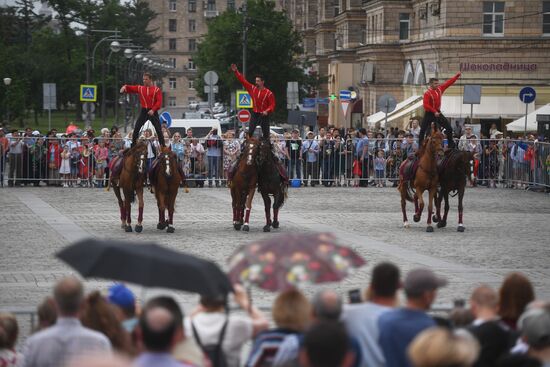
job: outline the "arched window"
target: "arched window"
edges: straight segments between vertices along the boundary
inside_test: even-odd
[[[405,64],[405,69],[403,79],[403,84],[406,85],[412,85],[414,81],[414,72],[412,62],[411,60],[407,60]]]
[[[422,60],[418,60],[416,64],[416,68],[414,76],[414,84],[417,85],[425,85],[426,83],[424,64]]]

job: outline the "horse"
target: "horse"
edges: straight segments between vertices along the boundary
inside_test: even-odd
[[[259,166],[258,179],[258,190],[262,196],[264,203],[266,220],[266,224],[263,228],[263,232],[270,232],[271,227],[277,229],[280,225],[278,218],[279,210],[283,205],[287,194],[288,184],[288,180],[283,179],[280,167],[276,164],[274,155],[270,143],[263,140],[260,146],[260,150],[258,162]],[[271,219],[271,200],[270,196],[273,196],[273,222]]]
[[[242,155],[239,160],[235,169],[231,183],[231,190],[233,214],[233,225],[235,230],[238,230],[249,231],[249,220],[252,203],[258,180],[258,167],[257,162],[260,143],[255,137],[250,137],[245,140]],[[245,213],[245,206],[246,208],[246,216]]]
[[[138,222],[135,226],[135,231],[139,233],[142,232],[143,210],[144,205],[143,194],[143,189],[146,178],[146,170],[147,144],[143,142],[139,142],[123,153],[123,157],[116,157],[111,164],[111,172],[109,180],[109,187],[112,187],[118,201],[120,211],[121,227],[127,232],[132,232],[131,219],[131,205],[135,200],[136,194],[138,198],[139,213],[138,216]],[[121,192],[121,188],[124,195],[124,199],[122,199]]]
[[[436,223],[438,228],[446,227],[447,223],[447,217],[449,209],[449,193],[456,190],[458,197],[458,211],[459,223],[457,229],[458,232],[464,232],[465,228],[463,224],[463,200],[467,179],[471,182],[475,181],[474,170],[474,153],[467,151],[451,151],[449,155],[445,159],[439,166],[439,181],[440,187],[436,195],[435,201],[436,207],[436,213],[433,217],[433,221]],[[443,199],[445,203],[443,219],[441,216],[441,203]]]
[[[419,223],[424,207],[423,192],[429,190],[428,216],[426,232],[433,232],[433,228],[431,224],[432,218],[434,198],[438,187],[437,156],[441,156],[444,154],[442,144],[444,138],[442,133],[432,126],[432,133],[424,142],[418,153],[418,160],[413,160],[407,159],[401,165],[399,170],[400,174],[400,181],[398,189],[401,195],[401,205],[403,217],[403,224],[405,228],[409,227],[406,211],[406,201],[414,201],[415,207],[414,221]]]
[[[177,194],[181,182],[185,180],[183,173],[178,167],[177,157],[175,153],[170,150],[171,149],[163,145],[157,158],[158,162],[149,173],[150,181],[154,189],[154,194],[156,198],[159,214],[159,221],[157,225],[157,229],[162,230],[166,228],[168,233],[174,233],[175,229],[173,226],[173,216]],[[168,213],[168,220],[165,219],[166,210]]]

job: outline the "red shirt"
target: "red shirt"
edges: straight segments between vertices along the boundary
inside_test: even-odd
[[[275,101],[274,94],[268,89],[264,87],[261,91],[258,87],[250,83],[237,71],[234,72],[237,78],[250,95],[253,101],[253,111],[258,113],[267,112],[268,114],[274,112],[275,106]]]
[[[162,103],[162,93],[159,87],[153,86],[146,87],[148,86],[134,85],[125,85],[126,93],[140,94],[139,95],[141,107],[146,109],[150,109],[154,111],[158,111],[161,107]]]
[[[459,77],[460,77],[460,73],[457,73],[455,76],[439,86],[435,89],[430,87],[424,94],[423,101],[423,105],[425,112],[430,112],[434,113],[436,112],[440,112],[441,103],[441,99],[442,95],[447,88],[454,84]]]

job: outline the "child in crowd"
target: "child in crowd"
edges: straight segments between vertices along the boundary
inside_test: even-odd
[[[63,146],[63,150],[61,153],[61,164],[59,170],[59,175],[60,173],[62,180],[63,178],[63,187],[69,187],[69,182],[71,171],[71,166],[70,157],[71,153],[69,152],[69,148],[66,144]]]
[[[384,156],[384,150],[380,149],[379,149],[377,153],[377,157],[375,159],[374,164],[375,172],[375,176],[377,183],[377,187],[381,187],[385,186],[385,174],[386,160]]]
[[[77,182],[79,167],[81,156],[79,151],[79,147],[77,145],[73,145],[72,148],[70,155],[70,173],[71,177],[70,177],[72,186],[75,186]]]
[[[107,160],[109,155],[109,151],[105,144],[105,140],[100,138],[98,145],[98,149],[97,147],[95,152],[96,164],[96,173],[97,187],[100,188],[104,187],[104,171],[107,166]]]

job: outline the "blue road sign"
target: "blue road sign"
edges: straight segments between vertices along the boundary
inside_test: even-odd
[[[522,88],[519,94],[519,97],[522,102],[526,104],[529,104],[535,101],[536,97],[536,92],[534,88],[530,87],[526,87]]]
[[[80,101],[87,102],[96,102],[97,98],[97,86],[95,85],[80,85]]]
[[[351,91],[347,90],[340,90],[339,95],[340,100],[343,101],[347,101],[351,100]]]
[[[317,98],[316,104],[317,102],[317,104],[321,104],[328,105],[329,103],[329,98],[327,97],[323,98]]]
[[[237,108],[241,109],[252,108],[253,108],[253,101],[247,91],[239,90],[238,89],[236,93],[237,103]]]
[[[161,121],[162,122],[166,122],[168,127],[170,127],[172,122],[172,118],[169,112],[168,111],[164,111],[159,117],[159,118]]]
[[[303,101],[303,107],[308,108],[314,108],[316,104],[316,99],[314,98],[304,98]]]

